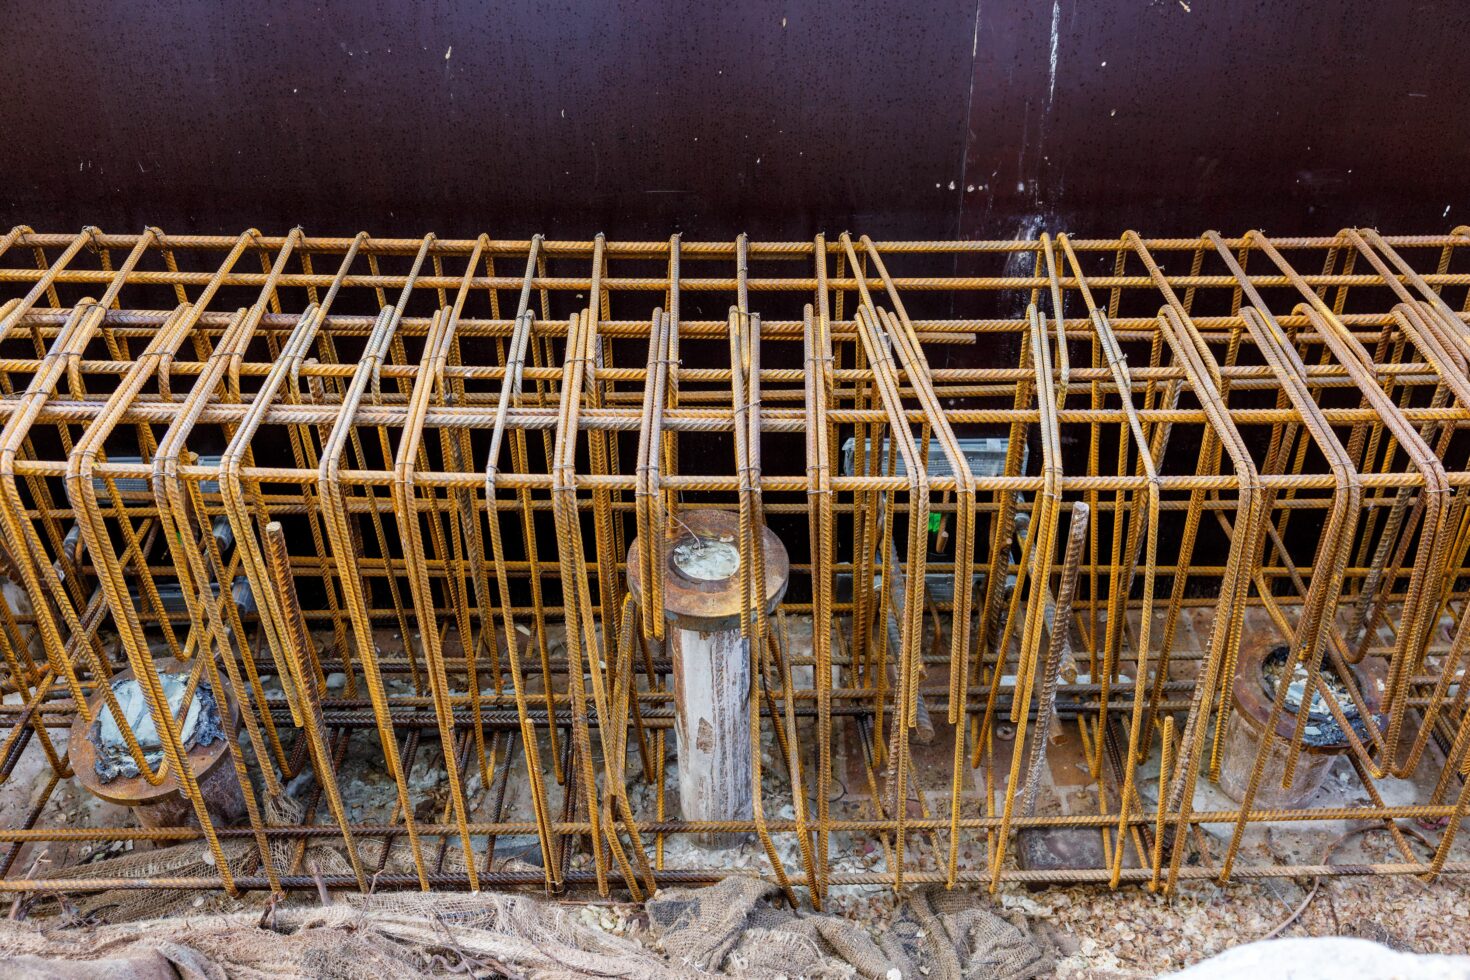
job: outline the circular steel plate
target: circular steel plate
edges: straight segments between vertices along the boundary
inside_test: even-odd
[[[88,701],[95,720],[89,723],[79,716],[70,730],[68,750],[72,768],[85,789],[102,800],[125,806],[146,806],[177,795],[179,790],[177,775],[171,767],[159,785],[152,785],[141,776],[119,776],[104,784],[95,772],[96,749],[89,732],[96,719],[106,710],[101,692],[95,692]],[[227,739],[218,738],[208,745],[197,745],[188,751],[187,756],[197,779],[202,781],[227,753]],[[188,673],[190,666],[168,658],[156,662],[161,673]],[[237,718],[236,707],[226,691],[222,698],[217,692],[216,699],[222,711],[229,711],[232,718]],[[114,674],[112,681],[133,679],[134,673],[130,668]],[[201,688],[209,683],[207,678],[200,681]]]
[[[741,570],[746,559],[739,549],[739,519],[737,513],[715,509],[697,509],[683,511],[666,526],[660,554],[664,565],[664,610],[668,619],[684,629],[711,632],[738,628],[740,620]],[[765,566],[765,598],[767,612],[772,612],[783,596],[789,580],[789,559],[784,545],[768,527],[762,529],[762,548]],[[640,539],[634,539],[628,553],[628,585],[636,599],[642,597],[639,558]]]

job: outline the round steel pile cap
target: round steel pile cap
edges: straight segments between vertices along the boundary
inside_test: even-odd
[[[78,716],[71,729],[68,744],[71,767],[86,791],[105,801],[124,806],[148,806],[179,795],[179,783],[176,771],[170,765],[160,785],[152,785],[141,775],[116,777],[104,783],[95,770],[97,747],[89,735],[93,725],[107,710],[102,693],[98,690],[88,701],[95,722],[88,722]],[[186,751],[197,780],[202,781],[226,755],[228,744],[226,738],[217,738],[208,745],[197,744]],[[222,717],[227,710],[232,719],[237,719],[236,707],[227,692],[214,692],[206,675],[200,682],[199,689],[210,688]],[[192,666],[169,658],[157,660],[158,672],[187,675]],[[135,678],[134,672],[129,668],[114,674],[109,683]]]
[[[679,511],[678,519],[669,521],[662,540],[661,557],[664,564],[664,609],[666,617],[681,628],[705,633],[739,628],[741,613],[741,575],[748,557],[740,552],[739,514],[714,508]],[[773,612],[785,592],[789,578],[789,558],[782,542],[768,527],[762,527],[766,612]],[[641,542],[636,537],[629,548],[627,568],[628,585],[635,598],[641,598],[642,588],[638,554]]]
[[[1241,643],[1233,690],[1235,709],[1258,732],[1263,731],[1272,709],[1274,691],[1268,689],[1264,676],[1265,661],[1277,650],[1291,650],[1278,639],[1259,636]],[[1383,723],[1381,708],[1385,688],[1386,666],[1381,658],[1369,657],[1357,665],[1349,665],[1365,705],[1378,723]],[[1294,739],[1298,713],[1285,707],[1278,717],[1274,731],[1277,738],[1287,743]],[[1309,753],[1336,753],[1348,748],[1345,736],[1340,740],[1314,742],[1309,738],[1302,750]],[[1333,670],[1329,662],[1323,662],[1321,670],[1324,675]],[[1352,709],[1352,704],[1341,705],[1346,710]]]

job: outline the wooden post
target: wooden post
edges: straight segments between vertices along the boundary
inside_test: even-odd
[[[753,821],[753,751],[749,717],[752,668],[750,643],[740,632],[740,569],[746,557],[738,550],[738,517],[732,513],[713,509],[685,511],[663,535],[662,553],[655,558],[664,564],[663,612],[667,623],[666,651],[673,664],[676,705],[676,741],[681,816],[688,821]],[[785,592],[790,565],[785,549],[768,528],[762,531],[766,570],[764,596],[767,612],[774,611]],[[635,539],[629,550],[628,581],[635,598],[641,597],[640,540]],[[746,836],[742,833],[696,834],[696,843],[710,847],[731,847]]]
[[[673,664],[676,699],[676,730],[680,800],[683,818],[692,821],[752,820],[752,750],[749,721],[750,667],[749,642],[735,629],[708,633],[670,626],[667,650]],[[705,847],[734,846],[743,835],[714,833],[696,835],[695,841]]]

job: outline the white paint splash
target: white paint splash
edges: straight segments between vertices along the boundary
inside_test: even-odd
[[[1013,278],[1032,276],[1036,253],[1028,251],[1015,251],[1008,254],[1003,275]],[[1012,240],[1019,242],[1035,241],[1045,226],[1045,216],[1039,212],[1021,217]]]
[[[1060,0],[1054,0],[1051,25],[1049,61],[1049,81],[1048,110],[1054,100],[1058,59],[1060,8]]]
[[[968,151],[971,134],[968,129],[973,111],[973,104],[981,13],[981,0],[976,0],[972,39],[972,62],[970,68],[970,78],[966,109],[966,138],[963,143],[960,156],[959,181],[964,182],[968,164]],[[963,228],[964,196],[960,195],[957,202],[956,235],[962,234]]]

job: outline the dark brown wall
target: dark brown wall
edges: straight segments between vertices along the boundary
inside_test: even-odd
[[[1265,226],[1276,234],[1375,223],[1398,230],[1436,230],[1470,219],[1470,76],[1463,59],[1470,5],[1458,0],[1228,2],[1224,0],[959,0],[722,3],[430,2],[225,3],[196,0],[93,4],[4,0],[0,48],[0,223],[70,230],[89,222],[120,231],[156,222],[173,231],[279,230],[299,222],[313,233],[472,234],[661,237],[676,229],[694,237],[805,236],[851,228],[886,237],[1010,236],[1043,226],[1111,235],[1130,225],[1156,233]]]

